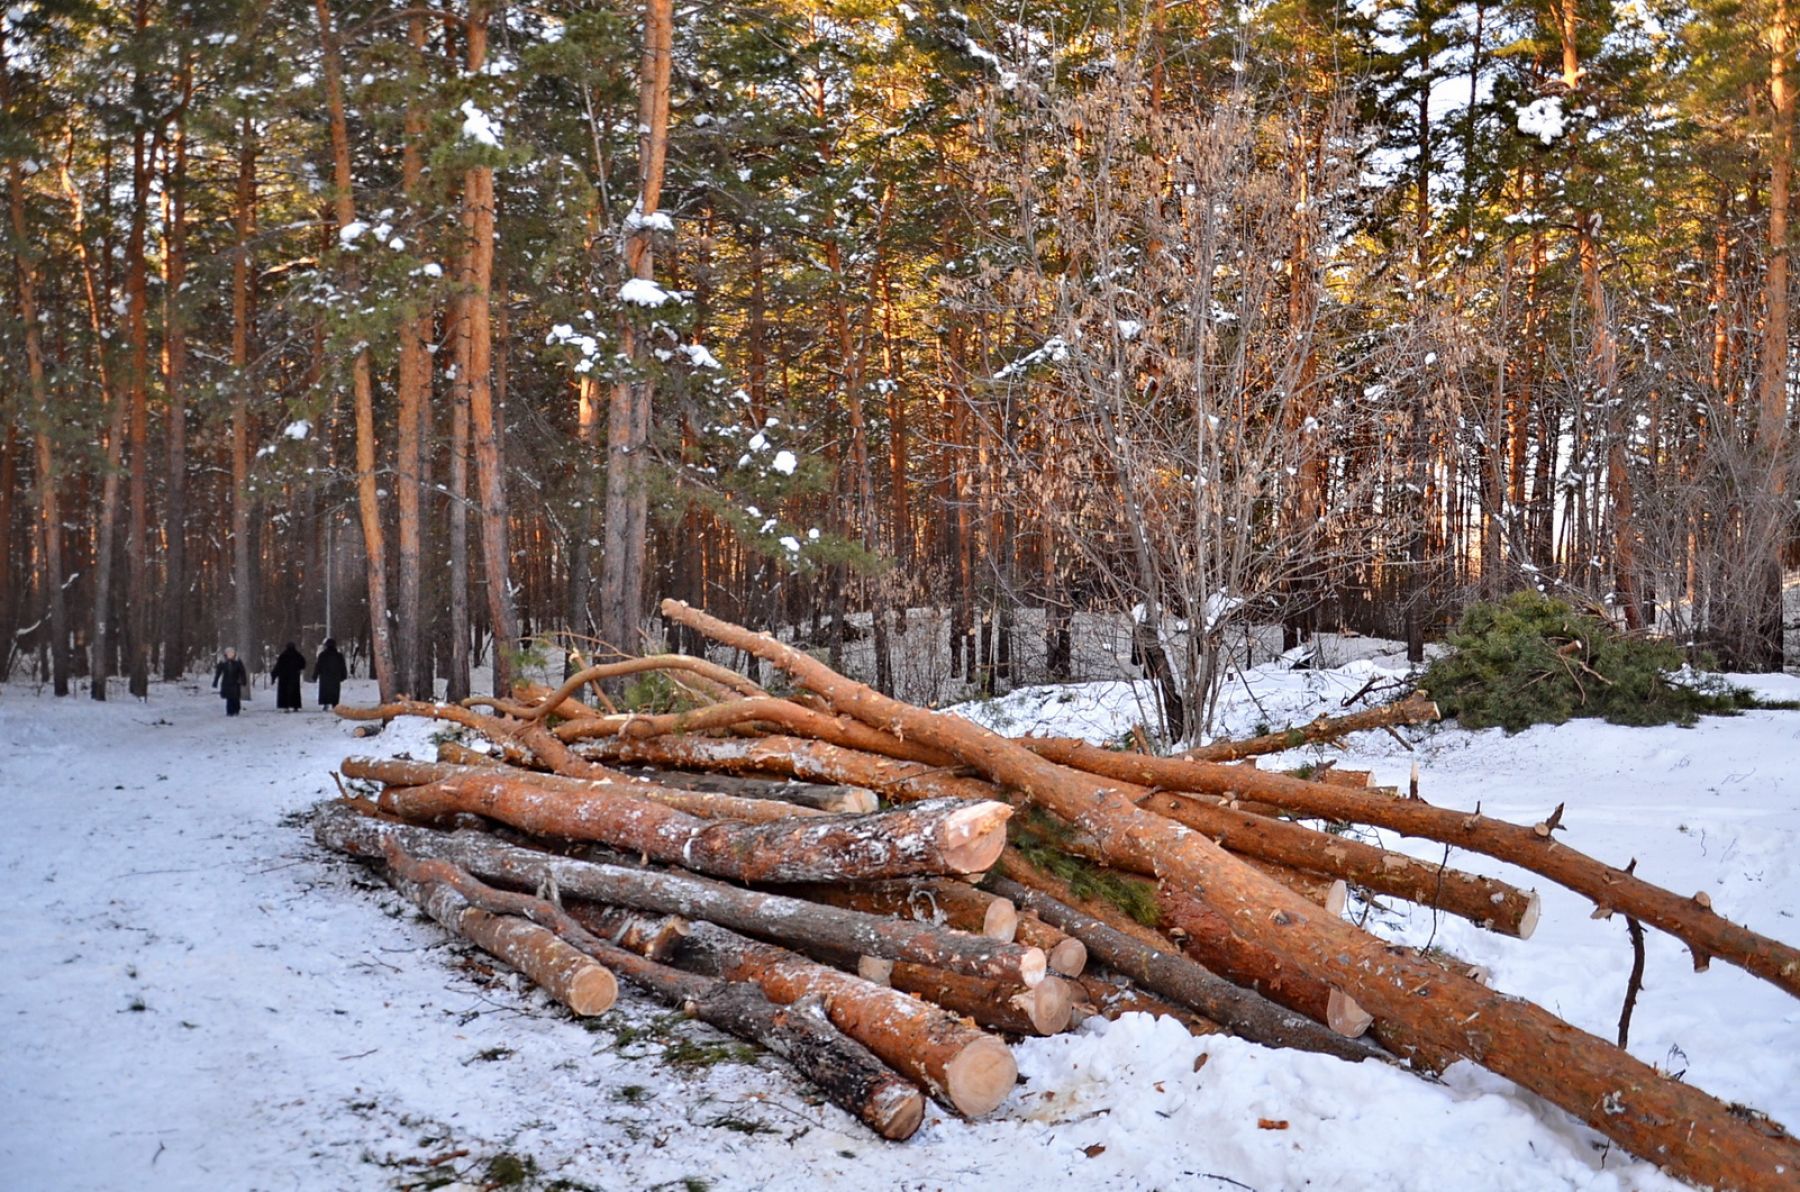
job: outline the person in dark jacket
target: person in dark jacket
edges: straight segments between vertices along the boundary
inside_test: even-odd
[[[284,711],[299,711],[302,707],[301,683],[306,670],[306,661],[293,643],[288,642],[270,671],[271,679],[275,684],[277,696],[276,707]]]
[[[340,696],[340,685],[347,676],[348,670],[344,657],[338,650],[334,639],[327,639],[317,657],[314,668],[314,678],[318,683],[318,702],[322,708],[330,709],[338,704]]]
[[[212,683],[226,702],[226,715],[237,716],[241,708],[241,701],[249,687],[249,677],[245,665],[238,657],[234,648],[227,647],[221,660],[216,665]]]

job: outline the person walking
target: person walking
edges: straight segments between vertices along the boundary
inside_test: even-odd
[[[293,642],[288,642],[269,673],[276,686],[276,706],[280,711],[299,711],[302,707],[301,685],[306,669],[305,659]]]
[[[349,672],[344,657],[338,650],[334,639],[327,638],[317,657],[314,667],[314,678],[318,684],[318,702],[322,708],[331,709],[339,703],[341,685]]]
[[[236,716],[240,714],[241,703],[249,688],[249,677],[245,665],[238,657],[235,648],[227,647],[223,653],[223,658],[216,664],[212,683],[226,703],[226,716]]]

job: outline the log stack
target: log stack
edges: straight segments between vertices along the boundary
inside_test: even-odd
[[[1245,760],[1289,746],[1435,718],[1427,697],[1175,757],[1118,753],[1067,740],[1005,738],[965,720],[882,697],[776,640],[668,600],[663,614],[720,646],[784,670],[800,693],[781,699],[707,659],[665,654],[586,668],[561,685],[457,705],[407,701],[338,713],[361,721],[415,714],[456,723],[472,739],[444,745],[437,762],[347,758],[342,775],[367,787],[321,811],[315,833],[325,846],[383,866],[392,882],[445,926],[518,968],[577,1013],[610,1004],[610,974],[784,1057],[827,1096],[885,1138],[907,1138],[924,1119],[924,1097],[971,1118],[997,1110],[1017,1078],[1007,1040],[1135,1010],[1172,1016],[1189,1029],[1433,1073],[1467,1058],[1536,1091],[1629,1151],[1697,1184],[1723,1188],[1800,1187],[1800,1146],[1778,1125],[1667,1077],[1533,1004],[1488,988],[1471,967],[1389,944],[1343,918],[1345,891],[1427,905],[1516,940],[1529,938],[1541,912],[1538,894],[1471,870],[1419,861],[1345,834],[1347,825],[1379,826],[1512,863],[1685,941],[1700,964],[1719,958],[1800,994],[1800,952],[1722,919],[1701,899],[1683,898],[1565,847],[1539,825],[1514,825],[1372,790],[1367,774],[1278,774]],[[652,670],[672,676],[692,707],[655,716],[588,706],[581,696],[604,679]]]

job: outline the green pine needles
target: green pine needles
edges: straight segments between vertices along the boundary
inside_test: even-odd
[[[1623,633],[1602,618],[1535,591],[1522,591],[1499,602],[1472,604],[1447,638],[1452,651],[1431,666],[1421,683],[1448,717],[1455,716],[1465,728],[1503,727],[1511,734],[1540,723],[1559,724],[1578,717],[1596,717],[1620,725],[1692,724],[1702,714],[1730,714],[1756,703],[1750,692],[1684,669],[1688,658],[1675,642]]]

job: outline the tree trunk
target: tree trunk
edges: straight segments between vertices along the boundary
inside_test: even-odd
[[[20,160],[13,154],[7,164],[9,213],[13,239],[13,255],[26,355],[38,499],[38,525],[41,542],[44,596],[49,629],[53,690],[58,697],[69,695],[68,627],[63,572],[62,522],[53,439],[54,415],[45,375],[41,328],[37,309],[35,261],[26,253],[33,242],[27,225],[23,174]],[[11,106],[11,66],[0,59],[0,106]]]
[[[453,297],[448,318],[456,373],[450,384],[451,418],[450,455],[448,470],[449,632],[449,668],[446,684],[446,699],[453,702],[468,698],[471,693],[471,650],[469,612],[468,520],[469,388],[467,365],[467,322],[462,299]]]
[[[427,303],[407,312],[400,324],[395,394],[397,407],[396,454],[397,536],[396,689],[429,700],[435,693],[424,681],[421,659],[421,562],[422,558],[421,475],[422,432],[431,390],[431,339],[434,315]],[[409,216],[422,224],[424,219],[420,189],[426,121],[423,95],[426,30],[423,10],[415,10],[407,16],[408,66],[412,74],[404,113],[401,178],[403,196]]]
[[[508,536],[509,510],[505,485],[505,454],[493,380],[491,295],[495,232],[493,169],[489,166],[475,166],[464,174],[463,223],[468,241],[462,310],[467,348],[468,398],[480,495],[481,533],[491,633],[493,689],[497,694],[510,691],[514,652],[518,647],[519,631],[511,581]],[[478,76],[485,65],[489,11],[485,0],[473,0],[467,22],[467,65],[470,76]]]
[[[1385,943],[1327,915],[1290,891],[1237,863],[1204,836],[1168,826],[1089,775],[1056,766],[972,722],[908,707],[834,674],[814,660],[771,639],[736,628],[672,601],[663,602],[663,613],[727,645],[754,651],[781,667],[843,711],[871,725],[951,752],[964,763],[1095,834],[1121,862],[1155,865],[1168,885],[1192,892],[1227,920],[1233,935],[1289,960],[1301,974],[1345,990],[1373,1014],[1406,1024],[1423,1044],[1469,1058],[1547,1098],[1630,1150],[1694,1182],[1753,1189],[1791,1182],[1800,1168],[1800,1144],[1775,1127],[1752,1122],[1700,1091],[1672,1080],[1604,1041],[1587,1035],[1533,1004],[1505,996],[1410,957],[1392,955]]]
[[[132,206],[126,246],[126,330],[129,354],[127,381],[129,400],[129,515],[126,550],[127,576],[124,633],[129,692],[140,698],[147,697],[149,664],[148,615],[151,602],[149,571],[149,488],[148,393],[150,372],[147,311],[148,301],[146,238],[153,163],[147,129],[140,122],[132,135]],[[136,0],[135,25],[140,34],[148,27],[148,0]],[[141,73],[135,81],[142,86]]]
[[[252,673],[259,671],[260,643],[254,624],[254,600],[250,528],[252,498],[248,478],[250,458],[250,395],[253,385],[249,367],[252,335],[251,286],[252,273],[251,244],[256,218],[256,136],[254,120],[246,114],[241,123],[234,213],[235,237],[232,272],[231,481],[231,533],[233,556],[233,629],[237,649]]]
[[[1794,19],[1789,0],[1774,0],[1774,12],[1767,33],[1771,53],[1770,112],[1769,260],[1764,279],[1765,321],[1762,337],[1757,442],[1768,463],[1773,509],[1782,509],[1786,485],[1790,318],[1789,307],[1789,212],[1797,95],[1788,75],[1794,53]],[[1792,517],[1778,514],[1767,538],[1770,555],[1763,597],[1768,609],[1760,619],[1764,668],[1778,672],[1784,663],[1783,560]]]
[[[1240,1037],[1269,1046],[1314,1051],[1354,1062],[1380,1054],[1370,1043],[1348,1039],[1228,981],[1182,955],[1172,943],[1113,908],[1089,902],[1082,904],[1064,884],[1009,853],[1002,860],[999,870],[1007,876],[989,879],[993,888],[1082,942],[1100,962],[1154,993],[1201,1014]]]
[[[621,324],[621,354],[630,358],[630,375],[614,385],[609,404],[604,546],[601,576],[600,638],[609,646],[627,655],[638,653],[647,542],[647,499],[649,432],[652,419],[653,385],[648,374],[652,358],[634,323],[635,314],[627,310]],[[672,0],[645,0],[644,39],[639,81],[639,129],[638,194],[625,240],[625,273],[633,280],[654,280],[654,230],[651,219],[659,210],[667,147],[672,49]]]
[[[1345,788],[1214,763],[1113,753],[1086,746],[1070,748],[1058,746],[1042,750],[1046,758],[1106,777],[1178,791],[1239,792],[1298,814],[1372,825],[1489,855],[1546,877],[1594,901],[1598,908],[1628,915],[1680,939],[1690,947],[1699,966],[1714,957],[1736,964],[1800,997],[1800,950],[1747,930],[1714,913],[1706,902],[1676,895],[1552,840],[1548,826],[1528,827],[1413,800],[1393,799]]]
[[[163,316],[164,325],[163,370],[168,409],[167,442],[167,474],[164,513],[164,536],[167,550],[162,611],[162,676],[165,681],[178,680],[185,671],[188,658],[187,626],[188,586],[186,554],[187,514],[186,385],[187,360],[186,309],[183,291],[186,283],[187,149],[186,115],[193,93],[192,67],[184,52],[179,81],[181,99],[167,147],[167,164],[163,195],[164,273]]]
[[[393,699],[396,685],[387,596],[386,544],[376,476],[377,448],[374,414],[374,383],[370,352],[365,345],[352,357],[356,434],[356,466],[358,505],[365,549],[372,663],[383,702]],[[333,154],[334,215],[340,232],[355,222],[354,187],[339,46],[327,0],[314,0],[319,26]],[[354,268],[346,268],[346,292],[358,293]]]

